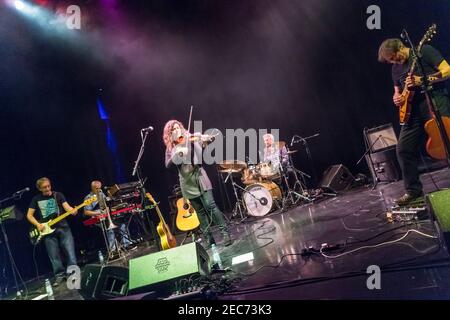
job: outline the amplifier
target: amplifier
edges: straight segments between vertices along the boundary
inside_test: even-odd
[[[152,291],[162,294],[170,294],[176,290],[176,282],[185,279],[193,278],[197,276],[209,275],[210,271],[209,257],[206,251],[200,244],[194,242],[185,245],[166,250],[161,251],[133,259],[129,260],[129,268],[130,272],[129,283],[129,293],[134,294]]]

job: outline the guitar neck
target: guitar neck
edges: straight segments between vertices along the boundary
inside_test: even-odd
[[[156,211],[161,222],[165,225],[166,225],[166,223],[164,219],[157,203],[153,197],[151,195],[147,193],[147,198],[152,202],[155,207]]]
[[[68,211],[65,213],[52,220],[47,224],[50,226],[51,226],[59,222],[75,212],[81,208],[85,206],[85,204],[82,204],[77,206],[72,210]]]

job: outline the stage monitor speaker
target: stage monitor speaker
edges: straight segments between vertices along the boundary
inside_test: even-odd
[[[355,180],[353,176],[349,170],[341,164],[339,165],[335,165],[331,166],[324,172],[323,177],[320,183],[320,187],[326,189],[330,190],[336,193],[336,192],[344,190],[348,188],[352,185]]]
[[[373,179],[377,178],[379,182],[388,182],[397,181],[401,179],[401,170],[396,155],[396,149],[391,147],[387,149],[377,152],[366,155],[366,161],[371,173]]]
[[[450,190],[443,190],[428,194],[426,198],[430,214],[433,220],[438,227],[441,238],[444,240],[446,248],[450,255]]]
[[[194,242],[192,243],[140,257],[129,260],[130,273],[129,284],[129,293],[134,294],[152,291],[160,293],[162,295],[171,293],[175,291],[175,282],[181,279],[188,278],[195,275],[208,275],[210,272],[209,257],[206,251],[200,244]]]
[[[97,264],[89,264],[91,265],[86,265],[82,273],[80,293],[85,300],[106,299],[110,299],[120,297],[127,295],[128,289],[128,283],[129,273],[128,268],[116,266],[104,266]]]
[[[393,146],[397,145],[397,138],[391,123],[383,125],[374,128],[368,129],[364,131],[367,142],[371,148],[370,152],[377,152]]]

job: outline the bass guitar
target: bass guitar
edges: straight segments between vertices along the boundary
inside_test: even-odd
[[[171,233],[162,215],[158,205],[151,194],[147,191],[146,196],[155,207],[157,213],[160,220],[160,221],[157,227],[157,231],[159,236],[160,236],[161,246],[163,250],[165,250],[176,247],[177,245],[176,239]]]
[[[44,229],[41,231],[34,226],[32,226],[29,235],[31,243],[34,245],[38,244],[42,239],[44,237],[56,231],[51,227],[66,218],[72,214],[85,206],[97,201],[97,197],[95,196],[88,199],[87,199],[81,204],[63,214],[56,217],[56,218],[45,221],[39,221],[39,223],[43,225]]]

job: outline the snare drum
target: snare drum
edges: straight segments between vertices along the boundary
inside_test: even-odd
[[[244,184],[248,185],[256,183],[259,181],[258,177],[259,175],[257,171],[257,167],[254,165],[250,165],[245,169],[243,170],[242,181]]]
[[[264,179],[267,179],[272,180],[277,178],[278,176],[279,178],[279,171],[270,163],[260,163],[259,165],[258,163],[260,176]]]
[[[273,208],[275,204],[275,201],[282,199],[282,195],[281,190],[278,185],[273,182],[260,182],[262,183],[257,183],[247,186],[243,195],[243,200],[245,205],[247,209],[247,213],[252,216],[263,216],[269,213]]]

